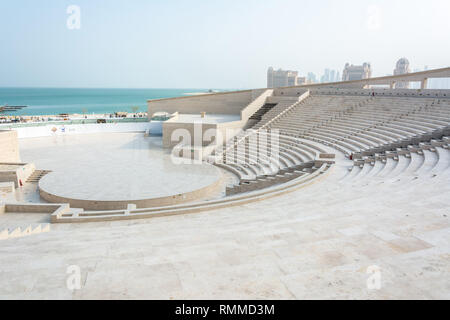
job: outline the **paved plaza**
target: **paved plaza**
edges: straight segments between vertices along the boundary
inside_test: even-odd
[[[448,209],[450,205],[448,176],[402,180],[390,183],[361,181],[357,184],[340,180],[346,173],[347,160],[340,160],[325,180],[287,195],[251,204],[195,214],[132,221],[79,224],[52,224],[50,232],[27,237],[1,241],[0,282],[0,298],[63,299],[113,298],[136,299],[220,299],[300,299],[304,298],[375,299],[411,298],[424,299],[450,298],[450,226]],[[79,266],[81,271],[81,289],[72,291],[66,288],[67,268],[73,265]],[[374,267],[381,272],[381,289],[368,289],[367,282]],[[42,221],[45,217],[33,215],[28,220]],[[5,213],[0,219],[13,219]]]
[[[143,133],[109,133],[64,135],[49,137],[19,139],[21,161],[34,163],[36,168],[24,186],[15,190],[17,203],[7,203],[0,207],[0,299],[382,299],[450,299],[450,129],[448,125],[450,103],[446,91],[431,91],[425,98],[414,91],[377,91],[371,97],[363,90],[306,91],[290,89],[267,90],[249,104],[255,111],[249,124],[254,130],[242,132],[216,152],[226,153],[237,149],[236,154],[222,163],[194,165],[172,163],[168,149],[161,148],[165,137],[145,137]],[[208,192],[209,198],[158,207],[83,210],[71,204],[35,204],[43,201],[39,196],[38,187],[47,188],[56,194],[83,197],[92,201],[122,199],[126,201],[149,196],[171,196],[213,184],[218,179],[224,183],[219,193]],[[280,131],[278,158],[258,155],[258,161],[244,161],[255,154],[249,134],[264,134],[266,128]],[[20,172],[26,168],[22,163],[16,168],[4,167],[3,175]],[[4,140],[14,157],[14,136],[8,135]],[[13,182],[1,186],[1,192],[11,198]],[[223,103],[234,102],[231,95]],[[410,95],[397,96],[398,92]]]

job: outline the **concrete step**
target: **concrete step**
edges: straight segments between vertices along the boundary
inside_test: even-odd
[[[22,226],[17,226],[0,229],[0,240],[19,238],[37,234],[48,232],[50,231],[50,224],[48,223],[44,223],[40,224],[34,224]]]
[[[28,177],[29,178],[25,181],[29,183],[38,182],[42,177],[51,172],[50,170],[36,170]]]

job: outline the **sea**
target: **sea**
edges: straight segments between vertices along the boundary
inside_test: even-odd
[[[147,112],[147,106],[146,101],[152,99],[167,98],[185,96],[194,93],[208,92],[211,89],[104,89],[82,88],[0,88],[0,106],[6,105],[13,106],[27,106],[26,108],[12,112],[2,113],[8,115],[55,115],[63,113],[74,114],[96,114],[113,113],[118,111],[133,112],[132,107],[138,107],[137,112]],[[227,91],[218,89],[212,91]]]

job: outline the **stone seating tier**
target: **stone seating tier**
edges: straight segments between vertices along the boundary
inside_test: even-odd
[[[260,121],[254,125],[252,129],[258,130],[258,134],[263,134],[260,129],[271,130],[278,130],[280,134],[279,149],[279,161],[273,171],[254,168],[255,175],[243,175],[259,181],[254,182],[244,181],[244,186],[229,187],[230,192],[241,192],[235,190],[247,190],[272,183],[278,178],[261,178],[261,174],[268,173],[277,174],[278,171],[291,168],[315,159],[317,154],[313,148],[302,146],[298,141],[310,141],[334,148],[348,157],[352,156],[357,161],[355,165],[364,167],[365,163],[375,165],[376,160],[380,159],[394,168],[392,161],[400,161],[404,164],[407,157],[411,157],[410,153],[403,151],[410,145],[417,145],[418,143],[442,138],[445,134],[449,124],[450,106],[447,99],[403,97],[376,97],[354,96],[320,95],[311,95],[300,103],[292,104],[292,101],[283,101],[273,107],[262,116]],[[243,150],[237,157],[246,161],[250,157],[259,157],[258,153],[253,149],[248,140],[240,139],[248,133],[243,133],[239,138],[226,144],[222,150],[225,154],[231,148]],[[247,172],[250,167],[258,167],[250,163],[247,168],[241,168],[240,171]],[[260,161],[267,167],[266,161]],[[400,165],[396,170],[402,170]]]

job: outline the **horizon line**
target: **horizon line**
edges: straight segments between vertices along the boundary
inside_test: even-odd
[[[38,86],[0,86],[0,89],[141,89],[145,90],[149,89],[156,90],[169,90],[167,89],[186,90],[188,89],[193,90],[246,90],[242,88],[219,88],[215,87],[211,88],[211,87],[206,88],[184,87],[75,87],[77,86],[72,87],[68,87]]]

